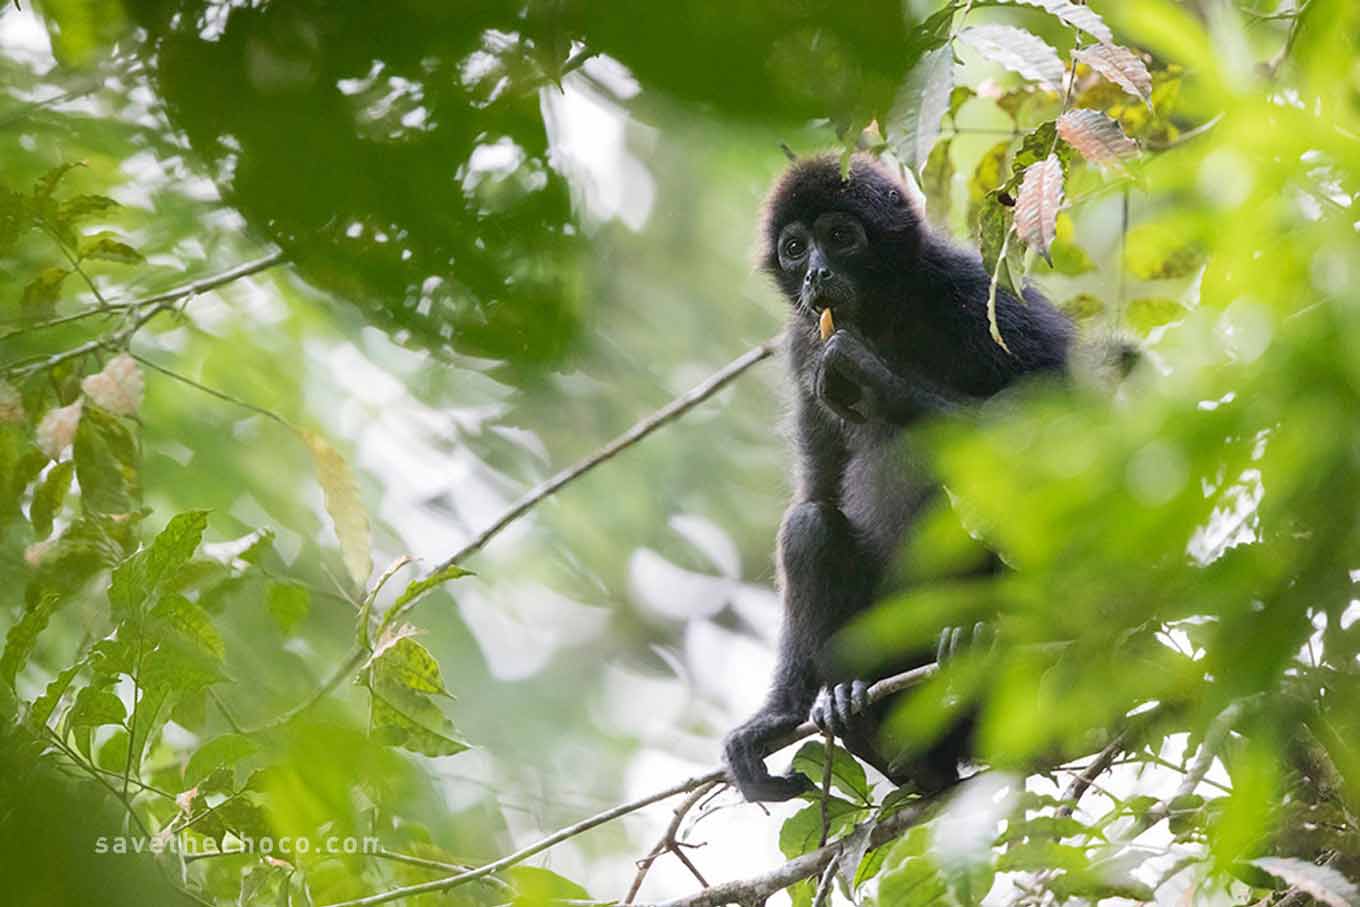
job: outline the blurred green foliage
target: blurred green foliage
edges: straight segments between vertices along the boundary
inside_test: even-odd
[[[846,752],[831,748],[830,794],[793,805],[769,838],[790,859],[837,839],[852,857],[822,884],[888,905],[1110,899],[1250,903],[1288,885],[1334,907],[1353,902],[1360,866],[1360,519],[1360,322],[1354,206],[1360,187],[1360,10],[1346,0],[1172,3],[1167,0],[801,3],[391,3],[53,0],[0,14],[0,134],[0,570],[0,848],[15,904],[168,899],[176,886],[209,903],[340,903],[486,863],[522,844],[521,800],[544,831],[624,798],[624,777],[651,751],[706,753],[731,722],[747,631],[770,632],[770,540],[786,490],[777,369],[756,370],[661,433],[576,480],[460,569],[418,579],[554,470],[575,461],[775,330],[781,312],[748,260],[759,195],[783,163],[778,147],[864,149],[915,165],[930,219],[980,246],[998,281],[1036,280],[1098,339],[1137,337],[1146,362],[1118,387],[1034,387],[919,438],[948,492],[904,552],[915,589],[849,629],[845,645],[869,660],[999,609],[1001,646],[960,658],[907,698],[897,720],[924,741],[975,708],[989,770],[899,840],[868,849],[867,827],[917,803],[914,790],[886,792]],[[619,895],[648,844],[613,824],[573,843],[583,874],[523,865],[416,903],[545,904]],[[1055,763],[1094,752],[1127,725],[1127,752],[1073,812]],[[273,250],[288,261],[208,291],[162,295]],[[1056,157],[1064,204],[1026,197],[1026,174]],[[1015,568],[990,580],[955,580],[983,542]],[[235,842],[287,840],[309,851],[184,857]],[[111,856],[102,839],[178,842],[181,852]],[[828,747],[806,743],[793,764],[821,784]],[[798,905],[819,896],[815,876],[789,889]],[[1016,233],[1021,208],[1047,228]]]

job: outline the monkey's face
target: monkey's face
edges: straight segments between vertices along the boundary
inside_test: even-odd
[[[853,321],[860,292],[860,277],[869,246],[866,230],[858,218],[845,212],[827,210],[808,222],[800,220],[786,224],[779,233],[777,248],[781,284],[792,301],[808,316],[815,319],[825,309],[831,309],[838,320]]]

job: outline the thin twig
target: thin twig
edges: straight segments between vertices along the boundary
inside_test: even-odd
[[[143,365],[206,394],[264,416],[286,427],[296,430],[294,426],[281,416],[267,409],[205,385],[135,353],[131,353],[132,358]]]
[[[1081,772],[1074,780],[1063,796],[1064,803],[1057,811],[1057,817],[1062,818],[1071,817],[1082,797],[1100,775],[1107,771],[1123,748],[1128,732],[1125,730],[1118,733],[1115,737]]]
[[[829,731],[824,733],[823,739],[824,753],[824,776],[822,780],[820,803],[820,812],[821,830],[819,842],[819,846],[825,846],[829,838],[830,832],[830,825],[829,808],[832,773],[832,760],[834,741],[833,736]]]
[[[137,316],[125,327],[108,335],[91,340],[62,352],[25,364],[9,363],[0,369],[0,373],[11,374],[21,377],[51,368],[63,362],[101,349],[121,346],[142,327],[160,313],[172,309],[175,302],[215,289],[239,279],[273,267],[284,260],[284,252],[278,251],[214,275],[187,283],[170,290],[126,303],[115,303],[92,311],[107,313],[122,310],[138,312]]]
[[[819,880],[815,895],[812,902],[812,907],[825,907],[828,901],[833,886],[835,874],[840,858],[840,854],[829,861]]]
[[[447,872],[466,872],[474,867],[426,858],[389,850],[383,848],[372,854],[379,858],[435,870],[439,870]],[[485,876],[480,881],[508,892],[513,892],[515,888],[507,882],[494,876]]]
[[[622,902],[625,907],[633,903],[651,867],[658,858],[668,852],[674,853],[679,857],[702,884],[707,888],[707,882],[679,848],[677,837],[681,823],[688,812],[722,782],[714,781],[699,786],[675,807],[672,818],[661,838],[647,855],[638,862],[638,870],[630,887]]]
[[[753,878],[722,883],[688,896],[664,902],[654,907],[721,907],[728,904],[759,904],[775,893],[798,881],[820,875],[841,853],[845,842],[837,841],[789,861],[782,865]],[[931,812],[952,787],[917,801],[875,825],[870,834],[868,849],[874,849],[899,836],[918,824]]]
[[[583,460],[563,470],[531,489],[467,544],[430,571],[431,575],[461,562],[484,547],[488,542],[521,516],[563,487],[702,403],[753,366],[771,356],[782,343],[782,333],[752,348],[701,383],[642,420]]]

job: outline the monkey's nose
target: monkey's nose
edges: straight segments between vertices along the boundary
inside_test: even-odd
[[[817,286],[826,281],[832,276],[831,269],[824,267],[810,269],[805,276],[805,283],[811,286]]]

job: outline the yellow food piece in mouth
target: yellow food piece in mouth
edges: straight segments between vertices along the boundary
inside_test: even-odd
[[[831,309],[827,308],[822,311],[820,318],[819,324],[821,339],[824,341],[828,340],[835,331],[835,327]]]

